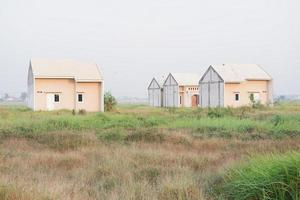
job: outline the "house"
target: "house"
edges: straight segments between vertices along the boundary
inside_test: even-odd
[[[93,63],[76,62],[71,60],[50,60],[36,59],[30,61],[30,64],[28,74],[28,106],[35,111],[42,110],[56,110],[65,109],[78,111],[81,110],[85,110],[89,112],[93,112],[104,111],[104,101],[103,78],[97,65]]]
[[[161,79],[159,79],[153,78],[150,83],[148,87],[148,102],[150,106],[155,107],[162,107],[163,105],[163,87],[164,77],[163,75]]]
[[[273,102],[273,81],[271,77],[260,65],[254,64],[223,64],[221,65],[211,65],[207,70],[202,77],[199,82],[200,96],[200,107],[233,107],[246,106],[252,104],[250,103],[258,102],[265,105],[272,104]]]
[[[194,73],[170,73],[167,77],[163,85],[163,102],[164,107],[197,107],[199,102],[199,96],[198,83],[201,76],[200,74]]]

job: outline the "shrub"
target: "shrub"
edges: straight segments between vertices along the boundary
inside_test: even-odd
[[[117,102],[114,96],[111,96],[113,95],[109,92],[106,92],[104,95],[104,103],[105,111],[110,111],[114,110],[116,105],[117,105]]]
[[[261,200],[273,199],[282,200],[298,200],[300,197],[300,192],[299,188],[300,184],[300,152],[291,152],[286,154],[276,155],[266,155],[253,158],[247,162],[231,168],[227,170],[219,177],[215,178],[212,185],[213,189],[213,194],[220,199],[227,199],[250,200],[254,199]]]

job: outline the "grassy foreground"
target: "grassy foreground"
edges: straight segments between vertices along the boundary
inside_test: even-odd
[[[222,171],[252,155],[274,154],[274,160],[277,154],[281,154],[292,151],[296,153],[300,151],[300,105],[295,103],[277,105],[273,108],[250,109],[250,108],[210,110],[200,109],[156,109],[143,106],[120,106],[116,111],[111,113],[75,115],[67,111],[43,112],[34,112],[22,107],[0,107],[0,199],[18,199],[22,200],[33,199],[166,199],[212,199],[220,197],[227,197],[222,188],[231,189],[238,191],[238,186],[242,186],[236,183],[243,180],[231,171]],[[236,169],[247,172],[250,170],[239,165]],[[250,174],[260,179],[257,174]],[[263,167],[259,170],[269,171]],[[257,163],[263,163],[258,159]]]
[[[214,196],[218,199],[258,199],[267,200],[271,199],[284,200],[300,200],[300,152],[291,152],[281,155],[265,155],[250,159],[248,162],[245,162],[227,170],[225,172],[215,183],[212,188]]]

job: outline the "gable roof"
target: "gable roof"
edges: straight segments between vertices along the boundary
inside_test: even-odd
[[[163,88],[164,83],[166,79],[168,76],[167,77],[164,73],[161,77],[160,75],[160,78],[154,77],[153,78],[150,83],[148,87],[149,89],[151,85],[154,80],[158,85],[160,88]]]
[[[78,62],[71,60],[53,60],[37,59],[33,59],[30,63],[32,70],[33,76],[36,78],[73,78],[78,82],[101,82],[103,79],[102,75],[99,70],[97,64],[93,63],[88,63]]]
[[[198,85],[198,82],[201,77],[201,74],[195,73],[170,73],[176,81],[178,84],[179,85]]]
[[[150,83],[148,87],[148,89],[153,88],[151,87],[153,82],[157,84],[156,85],[158,86],[158,89],[162,87],[161,86],[156,79],[157,78],[153,78]]]
[[[224,64],[220,65],[211,65],[211,66],[221,77],[225,82],[237,82],[237,83],[249,80],[272,80],[271,76],[266,72],[263,69],[260,65],[254,64]]]

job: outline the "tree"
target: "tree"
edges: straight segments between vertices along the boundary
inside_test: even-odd
[[[105,111],[110,111],[114,110],[116,105],[117,105],[117,102],[114,96],[111,96],[113,95],[109,92],[106,92],[104,95],[104,101]]]

